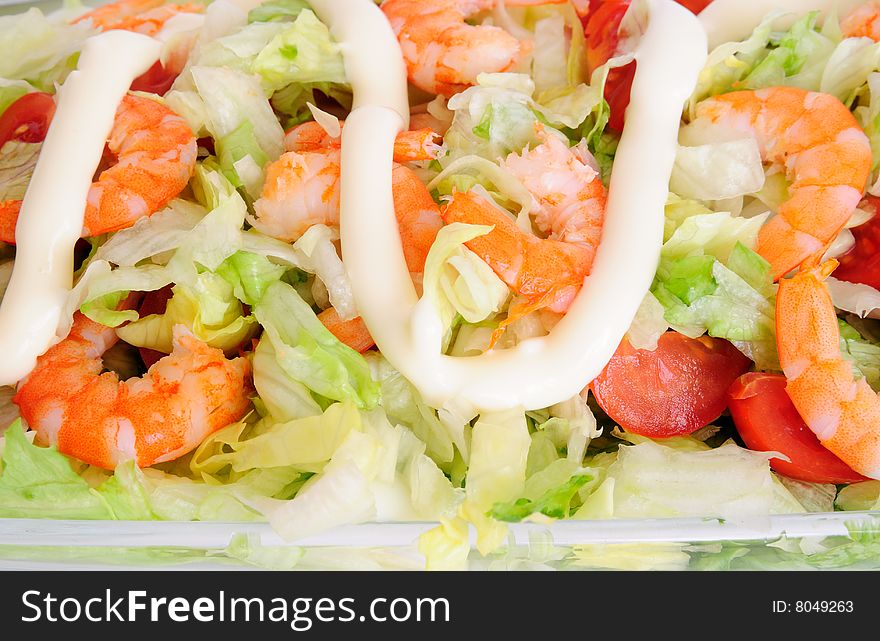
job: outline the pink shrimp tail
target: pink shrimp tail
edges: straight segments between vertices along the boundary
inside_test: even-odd
[[[780,361],[788,381],[786,391],[803,419],[824,446],[844,461],[855,471],[872,478],[880,478],[880,400],[864,379],[856,380],[851,363],[841,357],[839,324],[831,297],[823,281],[836,268],[836,261],[829,261],[815,268],[801,271],[793,278],[780,281],[776,311],[777,339]]]

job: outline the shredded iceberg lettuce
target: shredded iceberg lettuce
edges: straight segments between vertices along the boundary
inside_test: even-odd
[[[339,341],[317,318],[310,306],[302,300],[294,288],[286,283],[279,281],[269,286],[264,297],[254,306],[254,314],[265,330],[264,340],[268,340],[274,349],[277,361],[286,374],[324,398],[341,401],[348,400],[365,409],[375,407],[381,397],[378,385],[372,380],[369,367],[362,356]]]
[[[25,80],[39,90],[53,92],[56,83],[61,83],[75,67],[79,51],[87,38],[96,32],[86,21],[70,25],[59,15],[44,15],[38,8],[32,8],[18,15],[0,16],[0,51],[4,52],[0,65],[0,77],[10,80]]]

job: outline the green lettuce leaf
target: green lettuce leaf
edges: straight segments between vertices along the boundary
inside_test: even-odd
[[[261,300],[269,286],[280,279],[286,271],[285,267],[270,262],[266,257],[248,252],[237,252],[225,260],[215,272],[232,286],[235,298],[248,305],[253,306]]]
[[[861,511],[880,510],[880,481],[866,481],[858,483],[851,484],[839,491],[835,501],[835,505],[836,509],[846,511]]]
[[[256,500],[251,504],[263,513],[279,534],[286,539],[293,540],[312,535],[331,527],[373,520],[408,520],[418,518],[443,518],[454,511],[457,495],[447,480],[430,460],[423,456],[424,446],[405,428],[391,425],[380,409],[359,413],[360,421],[352,426],[320,472],[308,480],[292,500]],[[425,466],[431,467],[434,472],[425,475]],[[417,504],[428,511],[416,512]]]
[[[585,137],[589,145],[594,146],[603,131],[609,114],[602,93],[609,66],[596,71],[591,85],[579,84],[556,91],[543,93],[540,104],[534,97],[536,90],[534,81],[524,74],[506,73],[480,74],[476,85],[452,97],[446,106],[455,113],[452,124],[444,136],[444,144],[448,154],[439,160],[445,169],[456,160],[469,156],[478,156],[494,162],[513,152],[521,152],[526,146],[537,143],[535,125],[540,123],[575,142]]]
[[[0,476],[0,517],[11,518],[88,519],[112,519],[112,513],[100,496],[86,481],[75,472],[69,459],[61,454],[53,447],[45,448],[34,445],[26,438],[21,421],[17,420],[5,432],[5,445],[2,452],[2,472]]]
[[[874,390],[880,390],[880,346],[862,337],[858,331],[843,321],[839,320],[841,335],[841,352],[844,358],[851,362],[857,375],[864,378]]]
[[[822,67],[834,50],[835,44],[832,40],[815,30],[819,12],[811,12],[799,20],[786,32],[778,36],[774,34],[770,37],[768,54],[744,77],[742,89],[757,89],[788,84],[809,88],[817,86],[821,80]]]
[[[20,80],[9,80],[4,78],[0,78],[0,116],[2,116],[3,112],[14,102],[26,94],[32,92],[33,88],[28,82]]]
[[[29,143],[13,140],[5,142],[0,149],[0,202],[8,200],[23,200],[43,143]]]
[[[489,516],[500,521],[511,522],[519,522],[534,514],[540,514],[553,519],[563,519],[569,516],[572,501],[582,487],[593,480],[592,476],[578,470],[572,475],[570,471],[571,462],[561,460],[529,478],[526,483],[523,497],[509,503],[496,503],[489,512]],[[563,468],[562,473],[569,472],[569,478],[564,483],[544,489],[547,485],[556,481],[553,477],[558,475],[557,468]]]
[[[388,417],[394,423],[408,427],[425,444],[427,453],[436,462],[442,464],[452,462],[454,455],[454,442],[459,441],[460,447],[464,447],[463,430],[459,433],[451,433],[440,419],[437,411],[426,404],[415,387],[377,351],[366,353],[365,357],[372,371],[372,378],[379,383],[382,400],[382,406]]]
[[[751,137],[731,141],[725,140],[721,141],[703,140],[700,145],[679,147],[670,184],[672,191],[685,198],[691,198],[702,201],[713,201],[736,197],[757,192],[763,187],[765,180],[764,168],[757,141]]]
[[[512,410],[507,412],[489,413],[481,415],[473,428],[469,464],[466,481],[466,499],[460,510],[460,515],[475,526],[477,534],[477,546],[482,554],[488,554],[503,544],[507,529],[505,525],[487,515],[495,504],[514,501],[521,496],[525,486],[528,456],[531,441],[525,416],[521,411]]]
[[[297,17],[301,11],[310,7],[306,0],[270,0],[251,10],[248,15],[248,20],[250,23],[259,22],[288,21]]]
[[[284,132],[273,111],[258,78],[248,73],[226,66],[195,65],[189,69],[194,90],[175,89],[165,97],[168,105],[187,119],[194,132],[208,132],[215,140],[221,167],[225,176],[237,187],[244,187],[252,198],[259,198],[264,176],[263,169],[268,162],[276,160],[282,154]]]
[[[46,16],[38,8],[31,8],[27,12],[6,16],[0,16],[0,51],[4,52],[0,65],[0,77],[11,80],[25,80],[40,91],[54,92],[56,82],[60,84],[75,67],[79,52],[85,40],[95,32],[87,22],[68,24],[63,18],[51,15]]]
[[[761,516],[781,511],[796,512],[804,509],[795,501],[779,502],[780,489],[770,469],[767,454],[747,450],[729,442],[717,448],[694,451],[669,447],[647,440],[636,445],[620,447],[616,460],[608,468],[604,487],[608,488],[612,517],[619,518],[706,517],[737,518],[748,516]],[[602,486],[596,492],[602,492]]]
[[[468,323],[479,323],[500,310],[511,294],[506,285],[485,262],[464,246],[466,242],[489,233],[492,227],[454,223],[441,228],[427,256],[423,283],[425,296],[439,312],[444,329],[447,334],[451,331],[454,320],[458,314]]]
[[[266,340],[261,340],[254,351],[253,362],[253,374],[255,387],[259,395],[259,401],[264,405],[269,416],[276,421],[283,422],[322,414],[321,408],[305,385],[289,376],[280,363],[272,343]]]
[[[270,285],[262,299],[254,308],[255,315],[265,330],[264,340],[269,340],[275,351],[279,365],[292,378],[302,383],[314,392],[326,398],[340,401],[351,400],[360,408],[372,408],[379,402],[380,394],[378,385],[371,379],[369,367],[362,356],[336,339],[317,318],[313,311],[290,285],[279,281]]]
[[[257,55],[254,64],[254,71],[258,73],[271,88],[278,90],[289,84],[302,84],[321,83],[342,84],[346,83],[345,68],[340,48],[332,39],[329,30],[315,15],[311,10],[302,10],[294,22],[277,35]]]
[[[235,297],[233,286],[218,275],[208,272],[197,275],[194,283],[175,285],[164,313],[147,316],[117,329],[117,333],[121,339],[132,345],[168,353],[173,350],[172,337],[174,325],[182,324],[191,330],[197,339],[232,354],[245,341],[256,334],[259,328],[254,317],[245,316],[240,300]]]

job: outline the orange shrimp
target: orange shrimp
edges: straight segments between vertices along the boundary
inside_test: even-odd
[[[103,372],[102,355],[119,340],[114,329],[95,323],[77,312],[70,334],[39,358],[35,369],[20,384],[14,399],[24,418],[43,443],[56,445],[61,452],[93,465],[110,470],[125,460],[134,459],[140,468],[175,459],[193,450],[210,434],[240,419],[250,406],[250,366],[246,358],[227,360],[222,352],[197,340],[182,326],[174,328],[174,351],[152,366],[144,377],[120,381],[115,373]]]
[[[396,138],[394,148],[394,160],[401,163],[431,160],[437,158],[440,148],[438,143],[439,135],[436,131],[427,127],[401,132]],[[341,143],[339,138],[333,138],[317,121],[309,121],[293,128],[286,133],[284,143],[286,151],[299,153],[320,151],[330,148],[339,148]],[[345,124],[340,120],[340,126]]]
[[[776,324],[780,363],[788,380],[786,389],[798,412],[823,445],[856,471],[871,478],[880,479],[880,399],[864,379],[856,380],[851,364],[841,356],[839,325],[833,302],[823,281],[837,266],[836,261],[829,261],[816,268],[802,270],[792,278],[780,280],[777,301]]]
[[[287,152],[266,167],[266,177],[260,198],[254,202],[255,217],[249,222],[261,233],[286,241],[294,241],[301,237],[309,228],[317,224],[335,226],[339,224],[341,157],[340,149],[334,147],[319,151]]]
[[[840,27],[845,37],[866,37],[876,41],[880,41],[880,1],[875,0],[856,7],[846,16],[841,21]]]
[[[540,144],[520,155],[512,154],[501,164],[521,180],[537,203],[535,222],[540,231],[550,235],[543,239],[521,230],[508,213],[474,192],[456,193],[442,213],[444,221],[494,226],[494,230],[465,244],[481,257],[522,300],[515,301],[495,338],[513,321],[535,310],[544,309],[560,313],[567,311],[590,272],[601,237],[607,193],[595,170],[588,166],[563,141],[539,128]]]
[[[160,103],[150,99],[127,94],[118,109],[108,143],[108,149],[116,158],[116,164],[102,172],[98,180],[92,184],[87,200],[82,233],[84,237],[94,236],[130,227],[140,218],[151,215],[161,209],[186,187],[193,173],[197,157],[196,138],[184,119]],[[14,231],[20,207],[20,201],[6,201],[0,205],[0,241],[15,243]]]
[[[398,38],[412,84],[425,91],[449,97],[476,83],[477,76],[484,72],[504,72],[513,70],[531,55],[533,43],[521,41],[503,29],[490,25],[472,26],[465,21],[500,4],[502,0],[385,0],[381,7]],[[531,6],[563,3],[569,0],[506,0],[507,6]]]
[[[165,0],[120,0],[117,2],[105,5],[79,16],[74,23],[90,20],[95,27],[104,30],[127,30],[150,36],[156,36],[168,20],[181,13],[204,13],[204,6],[192,3],[180,4],[165,4]]]
[[[297,240],[314,224],[339,225],[340,142],[330,137],[317,123],[306,123],[287,133],[285,144],[289,151],[267,167],[267,176],[261,197],[254,204],[256,215],[252,222],[253,226],[265,234],[288,241]],[[392,176],[396,211],[409,267],[412,273],[421,273],[427,253],[442,223],[437,207],[423,183],[406,167],[396,164]],[[401,133],[395,146],[395,162],[433,159],[437,152],[436,135],[428,129]]]
[[[429,251],[442,225],[439,209],[424,184],[411,170],[402,165],[396,164],[392,174],[392,191],[395,210],[405,258],[409,270],[415,277],[423,273]],[[360,317],[345,321],[340,319],[335,309],[331,307],[319,314],[319,319],[339,340],[359,352],[365,352],[375,345],[367,327]]]
[[[331,307],[318,314],[318,318],[333,335],[344,344],[361,353],[365,352],[373,347],[375,343],[366,325],[360,317],[345,321],[340,318],[335,308]]]
[[[784,169],[791,184],[788,200],[780,206],[778,214],[760,230],[757,252],[770,262],[772,277],[777,280],[812,256],[822,254],[843,228],[860,202],[870,175],[872,160],[870,143],[851,112],[834,96],[791,87],[775,87],[763,90],[733,92],[708,99],[697,106],[697,120],[706,119],[755,136],[764,159]]]
[[[330,136],[317,122],[308,122],[294,128],[286,134],[285,147],[288,151],[276,162],[269,166],[262,196],[255,204],[256,217],[252,222],[255,228],[270,235],[288,240],[295,240],[314,224],[339,225],[340,141]],[[413,171],[403,165],[395,163],[392,174],[392,193],[407,266],[413,275],[423,273],[427,255],[442,225],[439,209],[425,186]],[[319,318],[339,340],[358,351],[366,351],[375,344],[361,318],[343,321],[332,307],[319,314]],[[397,162],[433,159],[439,149],[434,132],[428,129],[401,133],[395,144],[394,158]]]

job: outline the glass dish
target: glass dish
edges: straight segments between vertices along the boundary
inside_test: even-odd
[[[705,570],[880,569],[880,511],[770,516],[732,522],[718,519],[658,519],[555,522],[550,524],[531,523],[511,525],[508,545],[501,552],[485,557],[473,549],[468,561],[468,569],[544,569]],[[418,550],[418,537],[436,523],[377,523],[347,526],[296,542],[284,542],[267,524],[251,523],[80,521],[0,519],[0,570],[59,569],[306,569],[423,569],[425,562]],[[21,12],[26,6],[52,10],[60,5],[59,0],[30,1],[0,0],[0,15]]]
[[[502,551],[484,558],[474,549],[467,562],[470,570],[601,570],[741,570],[880,569],[880,512],[841,512],[763,517],[733,522],[716,519],[659,519],[555,522],[551,524],[520,524],[511,526],[508,544]],[[0,570],[51,569],[296,569],[423,570],[425,561],[416,548],[419,535],[433,527],[435,523],[380,523],[346,526],[295,542],[284,542],[264,523],[113,522],[0,519]]]

